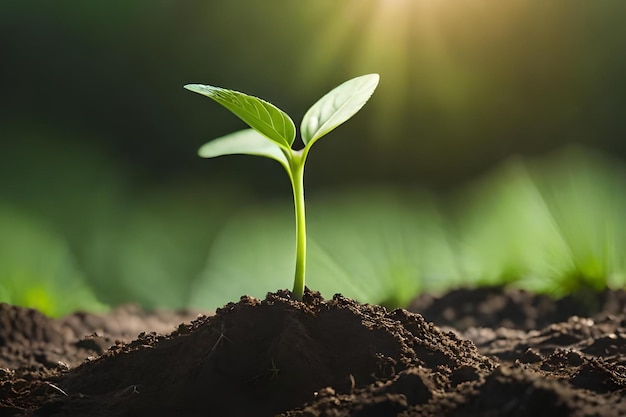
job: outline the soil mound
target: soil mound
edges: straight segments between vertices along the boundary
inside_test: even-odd
[[[213,313],[179,325],[170,334],[157,333],[190,316],[193,312],[149,314],[136,309],[119,309],[107,315],[78,314],[56,321],[31,310],[0,304],[0,415],[16,416],[320,416],[552,416],[626,416],[626,317],[622,314],[601,314],[584,318],[576,316],[535,329],[528,329],[528,319],[520,326],[480,327],[480,314],[494,323],[498,310],[476,314],[472,325],[454,329],[454,320],[444,323],[451,331],[445,331],[413,312],[360,304],[336,294],[330,301],[307,289],[303,301],[293,301],[287,291],[271,293],[263,300],[245,296]],[[431,311],[451,309],[459,318],[470,303],[457,298],[455,304],[444,308],[445,297],[429,300]],[[116,339],[143,325],[146,330],[129,343]],[[477,294],[467,294],[476,301]]]

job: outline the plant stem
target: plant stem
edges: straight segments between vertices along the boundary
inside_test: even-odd
[[[304,164],[306,155],[298,152],[294,152],[290,161],[295,212],[296,232],[296,259],[294,285],[292,293],[295,299],[301,300],[304,292],[305,282],[306,254],[306,232],[305,211],[304,188],[303,177],[304,179]]]

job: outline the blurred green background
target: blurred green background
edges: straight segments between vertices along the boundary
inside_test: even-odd
[[[363,110],[317,145],[308,162],[306,179],[309,228],[308,286],[330,296],[337,291],[365,302],[404,306],[418,291],[441,291],[452,286],[510,282],[557,294],[583,289],[624,285],[626,185],[623,166],[626,155],[626,4],[622,1],[355,0],[275,1],[231,0],[194,1],[150,0],[96,2],[8,0],[0,6],[0,301],[37,307],[52,315],[136,301],[147,308],[192,306],[211,310],[246,293],[259,296],[279,288],[291,288],[294,244],[290,186],[279,164],[262,158],[235,156],[206,161],[196,157],[196,149],[208,140],[244,127],[240,121],[215,103],[181,88],[186,83],[205,83],[243,91],[268,100],[299,120],[309,106],[334,86],[356,75],[380,72],[382,84]]]

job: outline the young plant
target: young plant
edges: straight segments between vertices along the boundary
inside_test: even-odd
[[[361,109],[369,99],[379,83],[379,74],[368,74],[347,81],[332,90],[315,103],[305,114],[301,123],[300,134],[305,148],[298,150],[292,149],[296,134],[295,124],[287,114],[267,101],[239,92],[209,85],[194,84],[184,85],[186,89],[209,97],[228,109],[251,127],[216,139],[202,146],[198,152],[201,157],[210,158],[224,155],[239,154],[259,155],[277,160],[285,169],[292,185],[296,228],[296,259],[293,295],[296,299],[301,299],[305,288],[306,248],[306,231],[303,174],[305,162],[312,145],[318,140],[349,119]]]

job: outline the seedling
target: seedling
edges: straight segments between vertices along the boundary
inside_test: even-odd
[[[301,123],[300,132],[304,148],[297,150],[292,149],[296,134],[295,124],[287,114],[267,101],[236,91],[208,85],[194,84],[184,85],[186,89],[209,97],[228,109],[252,128],[235,132],[214,140],[202,146],[198,152],[201,157],[210,158],[224,155],[241,154],[264,156],[278,161],[285,169],[292,185],[296,228],[296,259],[293,295],[296,299],[302,299],[305,285],[306,245],[306,231],[303,174],[305,162],[312,145],[318,140],[349,119],[361,109],[369,99],[379,83],[379,74],[368,74],[347,81],[332,90],[315,103],[305,114]]]

